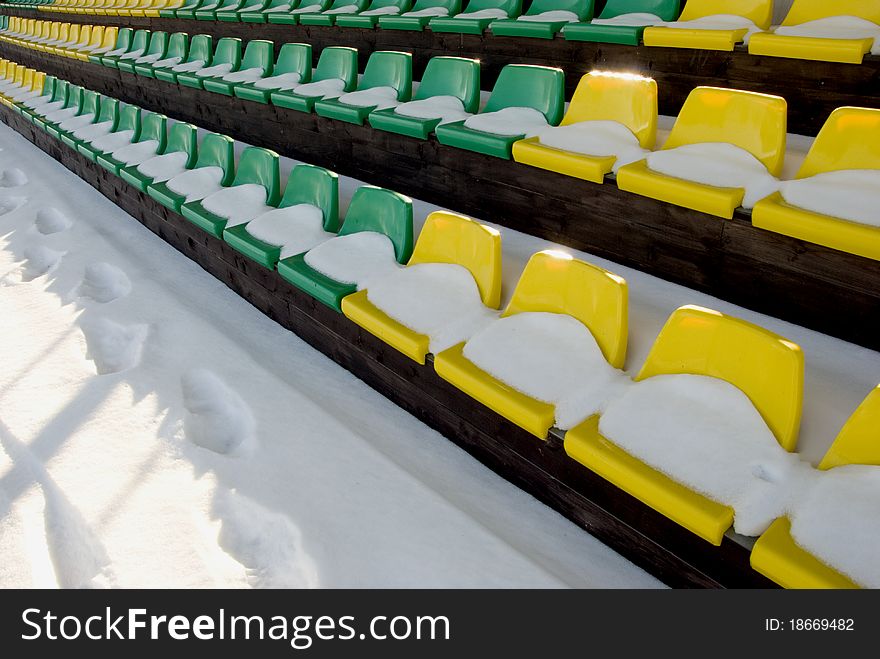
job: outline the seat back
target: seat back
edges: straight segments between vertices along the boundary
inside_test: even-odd
[[[333,0],[333,1],[328,8],[328,10],[333,10],[352,5],[358,6],[361,10],[366,3],[366,0]]]
[[[92,27],[91,35],[86,47],[98,48],[102,44],[104,36],[105,26],[96,25]]]
[[[402,13],[409,10],[412,0],[372,0],[364,11],[368,11],[387,7],[400,7],[400,13]]]
[[[461,265],[471,273],[478,286],[483,303],[488,307],[497,309],[500,303],[501,289],[501,237],[498,231],[464,216],[446,211],[435,211],[428,216],[418,238],[408,265],[415,265],[421,263],[447,263]]]
[[[273,151],[258,147],[248,147],[243,151],[239,160],[236,174],[232,185],[255,184],[263,186],[267,191],[267,205],[277,205],[280,197],[280,176],[279,155]]]
[[[167,138],[166,130],[167,122],[167,116],[152,112],[143,112],[141,115],[141,129],[139,135],[133,142],[143,142],[151,140],[159,141],[156,152],[161,154],[164,150]]]
[[[31,91],[39,91],[42,96],[46,75],[44,72],[35,72],[33,76],[31,87]]]
[[[234,141],[230,137],[214,133],[208,133],[202,140],[198,148],[198,156],[195,168],[214,166],[219,167],[223,170],[224,174],[220,184],[227,187],[232,183],[234,176]]]
[[[500,9],[506,12],[508,17],[515,18],[521,14],[522,6],[522,0],[470,0],[462,13],[471,13],[488,9]]]
[[[59,42],[66,42],[68,39],[70,33],[71,23],[62,23],[59,28],[58,34],[57,38]]]
[[[306,164],[301,164],[294,167],[290,173],[282,200],[279,204],[280,208],[288,207],[300,204],[310,204],[321,209],[323,213],[323,226],[326,231],[336,233],[339,229],[338,175],[326,169]]]
[[[42,22],[39,32],[39,38],[46,39],[50,37],[52,29],[54,22]]]
[[[219,40],[215,49],[211,63],[212,66],[228,63],[232,64],[232,70],[238,70],[241,60],[241,38],[225,37]]]
[[[796,177],[805,178],[824,172],[848,169],[880,169],[880,110],[854,107],[842,107],[833,111],[815,139]]]
[[[273,66],[274,56],[274,45],[272,41],[264,40],[251,40],[248,43],[241,61],[240,69],[245,70],[253,68],[258,68],[262,70],[264,75],[271,75]]]
[[[42,87],[42,91],[41,96],[48,96],[50,101],[54,98],[55,88],[57,81],[56,76],[45,76]],[[0,77],[2,77],[2,71],[3,67],[0,64]]]
[[[81,25],[80,32],[78,38],[74,47],[75,49],[82,48],[88,46],[91,40],[92,30],[98,26],[85,25]]]
[[[130,130],[134,131],[131,142],[138,141],[141,125],[141,111],[139,107],[119,102],[118,108],[118,120],[114,132],[120,132]]]
[[[818,466],[822,470],[849,464],[859,464],[880,466],[880,385],[872,390],[845,424]]]
[[[118,39],[118,33],[119,29],[115,26],[105,26],[102,39],[98,46],[102,48],[114,49]]]
[[[140,52],[145,50],[148,45],[150,37],[150,31],[142,29],[134,32],[130,43],[127,52]]]
[[[773,12],[773,0],[687,0],[684,8],[679,19],[681,21],[689,21],[708,16],[722,14],[728,14],[746,17],[762,29],[768,28],[771,24]]]
[[[54,40],[58,39],[60,29],[62,24],[59,22],[53,22],[50,26],[49,32],[47,36],[48,40]]]
[[[480,98],[480,65],[477,60],[459,57],[437,56],[429,60],[414,98],[417,100],[446,95],[454,96],[462,100],[466,111],[473,113],[478,110]]]
[[[263,10],[271,10],[283,7],[292,10],[297,8],[300,4],[300,0],[267,0],[264,4]]]
[[[412,79],[412,55],[408,53],[392,51],[378,51],[371,54],[366,65],[363,76],[356,87],[360,90],[383,86],[388,86],[397,90],[399,100],[407,100],[411,97]]]
[[[827,0],[795,0],[781,24],[786,26],[797,25],[819,19],[836,16],[852,16],[862,18],[869,21],[880,24],[880,0],[835,0],[831,3]]]
[[[586,21],[592,19],[594,15],[595,5],[595,0],[533,0],[525,14],[531,16],[551,11],[568,11],[577,15],[579,21]]]
[[[655,144],[658,115],[658,99],[657,84],[653,79],[631,74],[592,72],[583,76],[578,84],[561,125],[568,125],[580,122],[609,120],[616,121],[624,125],[632,131],[643,148],[651,149]]]
[[[412,8],[412,11],[420,11],[428,8],[441,7],[447,8],[449,17],[462,12],[462,0],[416,0]]]
[[[168,42],[168,33],[163,31],[156,31],[151,33],[147,49],[144,55],[159,55],[159,59],[161,59],[166,51]]]
[[[575,259],[567,254],[554,251],[543,251],[532,255],[521,275],[510,301],[501,316],[505,317],[523,312],[544,312],[570,315],[583,323],[591,332],[607,361],[616,368],[622,368],[625,362],[628,337],[628,293],[626,280],[600,267]]]
[[[74,44],[78,42],[80,33],[84,26],[79,24],[71,24],[65,42],[66,45]]]
[[[182,62],[187,57],[189,42],[189,37],[187,33],[183,32],[177,32],[170,35],[166,49],[165,58],[175,58],[180,57]]]
[[[212,61],[213,43],[213,39],[211,35],[200,34],[192,37],[189,44],[189,50],[185,61],[190,62],[198,60],[204,61],[206,66],[210,65]]]
[[[233,11],[243,5],[243,0],[222,0],[216,9],[216,11]]]
[[[688,144],[707,142],[725,142],[733,144],[749,152],[762,162],[775,177],[780,174],[784,160],[787,126],[787,103],[782,97],[744,91],[709,87],[698,87],[690,93],[685,102],[663,149],[669,149]]]
[[[198,152],[198,134],[196,126],[186,123],[179,122],[172,125],[168,132],[168,137],[163,153],[183,152],[188,155],[185,166],[188,169],[192,168],[197,160]]]
[[[493,112],[509,107],[531,107],[543,113],[550,124],[557,125],[562,116],[564,105],[564,75],[561,69],[532,65],[508,64],[501,70],[489,99],[483,112]]]
[[[395,248],[395,258],[400,263],[406,263],[412,254],[413,244],[412,201],[407,197],[387,189],[370,186],[361,186],[354,193],[339,235],[346,235],[362,231],[369,231],[381,233],[389,237]]]
[[[306,83],[311,79],[312,65],[312,48],[310,44],[298,43],[284,43],[281,48],[274,67],[274,74],[277,75],[285,73],[299,73],[301,77],[301,82]]]
[[[99,108],[99,95],[97,92],[90,90],[83,90],[79,108],[77,115],[89,115],[87,114],[97,115]]]
[[[65,80],[56,79],[54,84],[53,95],[51,102],[55,102],[64,101],[66,106],[66,101],[70,92],[70,83]]]
[[[118,110],[119,102],[117,99],[105,96],[101,96],[99,100],[99,109],[98,116],[95,123],[102,123],[110,121],[112,128],[111,130],[115,130],[119,119]]]
[[[114,51],[123,48],[129,49],[133,36],[133,28],[124,27],[118,29],[116,36],[116,40],[114,44]]]
[[[337,46],[333,46],[322,49],[312,80],[316,82],[328,79],[338,78],[344,80],[346,92],[354,86],[357,79],[358,66],[357,59],[357,50],[353,48]]]
[[[796,446],[802,410],[804,358],[799,346],[757,325],[701,307],[685,306],[673,312],[657,338],[636,380],[641,380],[661,374],[693,374],[718,378],[736,386],[748,396],[783,448],[791,452]]]
[[[64,108],[67,109],[74,108],[78,109],[82,100],[82,96],[84,89],[80,86],[71,86],[68,91],[66,102]]]
[[[23,71],[23,75],[21,77],[20,84],[23,88],[28,89],[32,89],[33,78],[34,76],[34,70],[29,68],[28,68]]]

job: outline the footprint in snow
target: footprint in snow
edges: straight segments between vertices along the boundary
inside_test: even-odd
[[[125,371],[138,365],[141,361],[143,346],[148,334],[148,326],[144,324],[123,325],[107,319],[102,318],[91,321],[84,322],[82,327],[87,346],[86,358],[94,361],[98,374],[107,374]]]
[[[11,168],[3,171],[0,175],[0,187],[7,188],[22,186],[28,183],[28,177],[21,169],[15,168]]]
[[[46,235],[63,231],[71,227],[73,222],[69,217],[56,208],[52,207],[48,207],[37,212],[35,220],[35,225],[39,232]]]
[[[78,291],[78,295],[91,298],[100,303],[108,303],[118,298],[126,296],[131,290],[131,282],[125,273],[117,267],[103,262],[99,262],[88,265]]]
[[[29,200],[25,197],[17,196],[5,196],[0,199],[0,215],[5,215],[19,208]]]
[[[251,410],[235,391],[231,389],[214,373],[205,369],[196,369],[184,375],[181,380],[184,405],[187,411],[184,421],[184,433],[189,440],[202,447],[223,454],[244,452],[253,441],[256,426]]]
[[[64,252],[53,250],[44,246],[32,246],[24,250],[25,265],[22,272],[22,280],[29,281],[48,273],[55,269],[63,256]]]

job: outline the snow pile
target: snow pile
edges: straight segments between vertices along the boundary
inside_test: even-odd
[[[49,92],[48,94],[44,94],[34,99],[22,102],[25,106],[31,109],[35,109],[42,106],[48,105],[51,101],[53,94]]]
[[[845,15],[822,18],[796,25],[778,27],[774,31],[776,35],[833,39],[851,39],[859,40],[868,38],[873,39],[871,53],[875,55],[880,54],[880,45],[877,40],[880,35],[880,25],[859,17]]]
[[[316,13],[320,12],[321,8],[321,4],[312,4],[307,6],[292,10],[288,13],[295,15],[295,14],[312,13]]]
[[[780,191],[785,201],[794,206],[817,213],[880,228],[880,170],[838,170],[818,174],[807,178],[781,182]]]
[[[527,22],[578,22],[578,16],[573,12],[562,10],[551,10],[539,14],[529,15],[521,15],[515,20]]]
[[[39,108],[38,112],[41,116],[45,118],[49,114],[63,108],[67,101],[53,101],[35,106]]]
[[[358,12],[358,7],[354,4],[350,4],[352,5],[347,5],[333,9],[326,10],[320,13],[326,15],[354,14]]]
[[[271,90],[292,90],[299,86],[303,76],[297,72],[288,72],[260,79],[254,82],[254,86],[258,89]]]
[[[507,107],[502,110],[474,115],[465,120],[465,126],[474,130],[504,136],[520,136],[531,137],[537,134],[549,125],[544,114],[534,108],[526,107]]]
[[[320,208],[309,204],[298,204],[291,206],[272,210],[257,217],[246,225],[247,232],[255,238],[268,244],[281,248],[280,259],[303,253],[330,239],[334,238],[336,234],[323,230],[323,213]]]
[[[200,68],[194,71],[195,75],[200,78],[213,77],[220,77],[224,76],[232,71],[233,65],[232,63],[221,63],[205,68]]]
[[[621,166],[643,159],[650,151],[642,148],[638,140],[629,128],[616,121],[585,121],[567,125],[548,128],[538,133],[539,143],[554,148],[596,157],[616,156],[612,171],[616,173]]]
[[[205,60],[198,59],[177,64],[171,68],[174,73],[191,73],[202,69],[206,64]]]
[[[250,449],[255,437],[256,425],[250,409],[237,393],[231,389],[214,373],[205,369],[196,369],[184,375],[181,379],[184,405],[187,411],[184,422],[184,431],[187,438],[194,443],[209,450],[223,454],[236,454]]]
[[[677,374],[656,376],[634,384],[619,398],[610,402],[599,423],[599,430],[604,437],[654,468],[712,500],[733,508],[735,512],[734,528],[739,533],[750,536],[760,535],[773,520],[785,513],[792,482],[803,469],[798,456],[787,452],[780,446],[758,411],[742,391],[723,380],[702,376]]]
[[[465,357],[485,372],[523,394],[555,406],[556,427],[567,431],[587,418],[603,411],[611,399],[620,396],[630,381],[623,373],[608,364],[591,332],[578,320],[568,315],[542,312],[521,312],[495,321],[468,341],[462,351]]]
[[[23,253],[25,264],[23,274],[24,281],[30,281],[38,277],[48,273],[55,269],[64,255],[64,252],[57,251],[41,245],[37,245],[26,248]]]
[[[142,48],[137,50],[123,53],[119,58],[119,60],[124,61],[129,61],[136,60],[141,57],[144,53],[146,49]]]
[[[747,31],[742,41],[748,45],[751,35],[762,30],[749,19],[743,16],[728,14],[718,14],[716,15],[706,16],[688,21],[676,21],[663,23],[663,26],[676,29],[713,30],[735,30],[746,29]]]
[[[844,465],[822,472],[816,472],[804,497],[795,504],[790,515],[792,536],[797,544],[864,587],[875,589],[880,588],[880,564],[877,560],[877,549],[880,543],[880,466]]]
[[[134,136],[134,130],[128,129],[102,135],[90,140],[91,146],[98,151],[111,153],[116,150],[131,142]]]
[[[44,118],[48,123],[59,124],[67,119],[74,117],[78,111],[78,107],[62,107],[62,108],[54,111],[44,116]]]
[[[122,47],[120,48],[114,49],[107,52],[105,56],[110,57],[118,57],[126,53],[128,49],[127,47]]]
[[[153,183],[164,182],[186,171],[186,163],[189,157],[187,153],[183,151],[177,151],[156,156],[138,164],[137,169],[141,174],[150,178]]]
[[[361,12],[359,15],[362,16],[373,16],[392,15],[396,15],[400,13],[400,7],[392,6],[386,6]]]
[[[388,236],[377,232],[361,231],[355,233],[339,236],[322,243],[306,253],[304,258],[307,265],[322,274],[338,282],[356,285],[359,291],[367,287],[369,283],[401,267],[396,261],[394,245]]]
[[[147,64],[152,63],[158,61],[162,54],[160,53],[152,53],[154,54],[145,55],[138,57],[135,61],[136,64]]]
[[[2,174],[0,174],[0,188],[9,188],[22,186],[28,183],[28,178],[24,171],[14,167],[3,170]]]
[[[26,197],[16,196],[5,196],[0,197],[0,216],[10,213],[29,201]]]
[[[183,57],[175,56],[156,61],[153,65],[155,69],[156,68],[171,68],[181,63]]]
[[[505,11],[498,8],[490,8],[467,13],[460,13],[452,17],[455,19],[484,19],[488,18],[495,19],[499,19],[508,18],[508,13]]]
[[[395,109],[395,113],[405,116],[424,119],[440,119],[440,125],[465,119],[473,115],[465,111],[463,102],[459,98],[449,95],[442,95],[399,104]]]
[[[478,287],[470,271],[458,264],[438,263],[423,263],[393,271],[387,276],[378,278],[368,286],[367,295],[369,301],[392,318],[413,331],[430,337],[429,350],[435,354],[466,340],[497,318],[497,312],[483,305]]]
[[[200,200],[220,190],[224,173],[221,167],[211,166],[187,170],[166,181],[166,185],[170,190],[180,195],[184,195],[187,202]]]
[[[342,79],[332,78],[300,85],[295,88],[295,93],[300,96],[311,97],[335,98],[344,93],[345,83]]]
[[[729,143],[696,143],[649,153],[647,157],[648,167],[652,170],[666,175],[707,185],[725,188],[741,188],[745,190],[742,206],[748,209],[753,207],[758,201],[771,194],[779,187],[779,181],[771,175],[764,164],[748,151]]]
[[[130,293],[132,286],[128,276],[120,268],[105,262],[96,262],[86,266],[83,279],[78,290],[79,296],[88,297],[100,303],[108,303],[119,298],[124,297]]]
[[[91,124],[95,118],[95,113],[85,113],[87,114],[77,115],[60,122],[58,127],[64,131],[73,131]]]
[[[38,231],[45,235],[56,233],[67,230],[73,225],[73,221],[61,211],[53,206],[39,210],[36,214],[35,221],[35,225]]]
[[[154,156],[159,146],[159,140],[151,139],[126,145],[112,152],[112,157],[128,166],[138,165]]]
[[[140,364],[144,344],[148,333],[148,326],[144,324],[124,325],[106,318],[97,319],[84,321],[82,327],[87,346],[86,358],[94,361],[97,373],[101,375],[125,371]]]
[[[23,90],[23,91],[12,94],[11,97],[16,102],[21,104],[27,101],[38,98],[42,96],[42,90]]]
[[[377,110],[387,109],[398,105],[397,90],[389,86],[376,87],[343,94],[338,98],[339,102],[358,107],[373,107]]]
[[[248,221],[266,212],[269,207],[266,206],[267,196],[267,188],[257,184],[244,184],[222,189],[202,199],[202,206],[208,211],[222,218],[228,219],[226,227],[230,228]]]
[[[247,69],[241,70],[223,75],[221,80],[232,83],[241,83],[254,82],[260,79],[264,76],[264,69],[261,67],[254,67]]]
[[[73,131],[73,136],[78,139],[83,141],[90,142],[104,136],[109,134],[113,127],[113,120],[88,125]]]
[[[419,10],[406,12],[400,15],[403,17],[431,17],[448,16],[449,12],[448,8],[444,7],[429,7]]]

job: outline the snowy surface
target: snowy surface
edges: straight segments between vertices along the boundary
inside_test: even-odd
[[[838,170],[819,174],[806,178],[783,182],[780,187],[780,191],[785,201],[794,206],[818,213],[880,228],[880,170]]]
[[[747,31],[742,41],[747,44],[749,42],[751,35],[762,30],[749,19],[743,16],[728,14],[718,14],[698,18],[688,21],[677,21],[662,23],[666,27],[677,29],[714,30],[733,30],[746,29]]]
[[[470,129],[502,136],[514,136],[523,135],[527,137],[532,137],[549,125],[544,114],[534,108],[526,107],[508,107],[497,111],[478,114],[466,119],[464,125]]]
[[[562,10],[551,10],[539,14],[529,15],[521,15],[515,20],[527,22],[576,22],[579,20],[577,15],[573,12]]]
[[[880,36],[880,26],[868,20],[853,16],[834,16],[814,20],[797,25],[779,27],[774,30],[775,34],[786,36],[793,36],[838,39],[862,39],[869,38],[873,40],[871,50],[872,54],[880,54],[880,44],[877,43]]]
[[[400,7],[392,6],[386,6],[361,12],[359,15],[362,16],[374,16],[391,15],[395,15],[400,13]]]
[[[333,9],[328,9],[320,13],[327,15],[353,14],[358,12],[358,7],[352,3],[351,5],[347,5]]]
[[[396,261],[394,246],[389,237],[378,232],[361,231],[337,237],[322,243],[305,254],[305,263],[320,273],[336,281],[347,284],[355,284],[359,291],[367,287],[371,281],[388,274],[401,267]]]
[[[261,67],[253,67],[253,68],[241,70],[221,76],[223,81],[234,83],[238,83],[255,82],[264,76],[264,69]]]
[[[178,56],[173,56],[175,57],[171,57],[156,61],[153,66],[156,68],[169,68],[173,67],[177,65],[182,61],[182,57]]]
[[[405,116],[426,119],[441,119],[440,124],[466,119],[472,115],[465,111],[463,102],[457,97],[449,95],[441,95],[403,103],[394,108],[396,113]]]
[[[185,171],[170,179],[166,182],[166,186],[172,191],[185,196],[187,202],[200,200],[220,190],[223,177],[223,171],[221,167],[212,166],[208,167],[201,167]]]
[[[290,14],[313,13],[318,13],[321,8],[321,4],[312,4],[307,6],[292,10],[289,12]]]
[[[505,11],[498,8],[490,8],[467,13],[460,13],[452,17],[456,19],[476,19],[495,18],[499,19],[508,17],[508,13]]]
[[[137,170],[142,174],[150,178],[152,183],[164,182],[184,172],[186,163],[189,157],[187,153],[182,151],[178,151],[152,157],[138,165]]]
[[[275,90],[290,90],[294,89],[300,84],[302,77],[300,73],[294,72],[287,72],[258,80],[254,82],[254,86],[258,89]]]
[[[95,117],[95,113],[86,113],[69,118],[59,123],[59,129],[66,131],[74,131],[93,123]]]
[[[180,63],[172,67],[172,71],[176,73],[182,73],[193,72],[202,69],[206,63],[205,60],[199,59]]]
[[[222,189],[202,199],[202,206],[210,212],[227,220],[226,226],[231,228],[252,219],[266,212],[267,189],[261,185],[255,184],[244,184]]]
[[[623,14],[609,18],[596,18],[591,21],[592,24],[603,25],[636,26],[636,27],[645,26],[661,25],[664,24],[663,19],[656,15],[642,12],[636,12],[634,13]]]
[[[111,120],[88,125],[73,131],[73,136],[78,139],[89,142],[109,134],[113,127],[114,122]]]
[[[419,10],[406,12],[400,15],[406,17],[429,17],[448,16],[449,12],[448,8],[444,7],[429,7]]]
[[[145,141],[128,144],[112,152],[112,157],[128,166],[137,165],[154,156],[159,146],[159,140],[145,140]]]
[[[596,157],[615,156],[616,160],[612,169],[615,174],[621,166],[643,159],[649,152],[641,147],[638,140],[629,128],[616,121],[584,121],[568,125],[548,128],[539,132],[537,136],[541,144],[554,148]]]
[[[194,71],[195,75],[200,78],[213,77],[222,77],[231,72],[233,65],[232,63],[222,63],[204,68],[200,68]]]
[[[104,152],[112,152],[130,143],[134,136],[134,130],[128,129],[125,130],[104,134],[93,139],[89,140],[90,144],[99,151]]]
[[[343,79],[333,78],[299,85],[295,89],[296,94],[303,96],[310,97],[335,98],[344,93],[345,84]]]
[[[387,109],[398,105],[397,90],[389,86],[376,87],[343,94],[338,98],[339,102],[358,107],[373,107],[377,110]]]
[[[309,204],[298,204],[296,205],[272,210],[262,214],[251,221],[246,226],[247,232],[257,239],[274,246],[281,247],[280,259],[303,253],[336,236],[336,234],[323,230],[323,213],[320,208]]]

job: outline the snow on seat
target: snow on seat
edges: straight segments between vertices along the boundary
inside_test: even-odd
[[[647,27],[643,33],[643,41],[646,46],[732,51],[737,43],[748,42],[752,34],[769,28],[772,20],[773,0],[688,0],[678,20],[666,23],[662,26]]]
[[[209,63],[206,59],[206,66],[188,71],[182,71],[176,66],[176,83],[189,87],[199,89],[203,88],[206,80],[212,78],[219,78],[237,69],[241,62],[241,39],[228,37],[219,39]]]
[[[213,47],[213,41],[211,35],[195,35],[189,41],[186,54],[181,62],[165,67],[155,66],[152,71],[154,77],[165,82],[176,83],[179,74],[191,74],[207,66],[211,62]]]
[[[197,20],[212,21],[217,19],[217,13],[228,8],[233,8],[239,5],[241,0],[210,0],[196,9],[193,16]]]
[[[119,106],[118,100],[107,97],[101,97],[100,99],[98,115],[95,122],[74,130],[69,137],[76,146],[74,148],[79,152],[79,145],[88,143],[98,139],[111,133],[117,125],[119,118],[118,112]]]
[[[368,115],[369,123],[375,128],[426,140],[438,125],[465,119],[478,110],[480,93],[479,84],[480,75],[479,62],[471,59],[443,56],[430,58],[412,101],[402,103],[394,108],[383,110],[375,110]]]
[[[432,18],[454,15],[461,12],[462,0],[416,0],[411,10],[392,16],[383,16],[378,18],[378,25],[383,29],[422,31]]]
[[[532,255],[501,318],[466,343],[459,344],[436,355],[433,364],[438,375],[508,420],[541,439],[546,439],[549,429],[558,421],[565,425],[582,411],[586,414],[604,403],[588,391],[595,384],[602,388],[603,378],[611,390],[622,376],[615,369],[623,367],[627,343],[627,288],[623,279],[605,270],[558,252],[546,251]],[[571,347],[577,354],[569,355],[563,346]]]
[[[752,224],[757,227],[842,251],[880,261],[880,201],[877,188],[880,168],[880,110],[863,108],[843,107],[832,112],[810,149],[794,181],[784,181],[779,192],[757,203],[752,214]]]
[[[483,111],[465,120],[437,126],[435,132],[441,144],[462,148],[505,159],[510,159],[513,143],[549,125],[557,125],[563,114],[563,100],[564,77],[561,70],[547,67],[527,65],[505,65],[501,71],[491,94]]]
[[[302,84],[309,82],[312,72],[312,50],[311,45],[298,43],[285,43],[281,48],[270,75],[251,82],[244,82],[236,84],[233,89],[234,96],[248,100],[264,103],[269,103],[272,91],[290,91]]]
[[[47,131],[55,137],[62,140],[66,144],[76,150],[76,143],[72,134],[74,130],[94,123],[98,119],[100,98],[96,92],[89,90],[84,90],[82,94],[80,105],[76,116],[64,120],[53,126],[47,126]]]
[[[433,32],[443,32],[481,35],[494,21],[505,19],[514,19],[522,13],[522,0],[470,0],[462,12],[446,17],[433,18],[428,24]]]
[[[377,25],[380,17],[385,16],[396,16],[408,10],[412,4],[412,0],[371,0],[368,7],[356,14],[338,16],[336,19],[336,25],[343,27],[354,27],[366,29],[372,29]]]
[[[270,98],[273,105],[304,112],[311,112],[319,99],[335,98],[353,89],[357,81],[357,49],[346,47],[332,46],[322,49],[312,80],[296,87],[291,91],[276,91],[271,93]]]
[[[321,243],[335,236],[339,226],[338,199],[338,176],[328,170],[310,165],[301,164],[294,167],[289,176],[284,194],[277,208],[267,212],[242,225],[226,228],[223,233],[223,240],[238,251],[269,269],[274,269],[278,261],[306,252]]]
[[[333,26],[339,16],[346,15],[356,14],[366,8],[368,0],[333,0],[332,4],[328,8],[316,13],[304,13],[299,15],[299,22],[302,25],[319,26]]]
[[[642,159],[655,142],[657,121],[657,85],[653,79],[633,75],[593,72],[582,77],[560,126],[547,128],[534,137],[515,142],[512,148],[513,157],[517,162],[602,184],[606,175],[617,171],[621,166]]]
[[[167,41],[167,46],[163,52],[155,51],[137,60],[134,69],[136,74],[155,79],[155,69],[170,69],[183,61],[187,54],[189,45],[189,37],[187,33],[179,32],[171,34]]]
[[[275,207],[280,199],[280,181],[279,156],[274,152],[264,148],[248,147],[242,152],[232,184],[204,196],[200,199],[188,199],[181,207],[180,212],[185,218],[213,236],[222,239],[224,229],[228,226],[236,226],[270,210],[267,206]]]
[[[273,51],[274,47],[273,42],[264,40],[250,40],[246,48],[239,64],[228,73],[203,81],[203,86],[206,90],[217,93],[221,93],[230,96],[234,95],[233,91],[237,84],[247,82],[252,82],[271,74],[274,58]]]
[[[428,352],[436,354],[467,339],[497,316],[501,285],[501,239],[499,233],[466,217],[445,211],[436,211],[429,215],[406,267],[373,279],[366,288],[342,299],[342,312],[357,324],[418,363],[424,364]]]
[[[300,17],[304,14],[316,14],[329,8],[332,0],[300,0],[298,3],[294,0],[289,9],[285,11],[272,13],[267,17],[270,24],[284,24],[289,25],[298,24]]]
[[[118,176],[122,168],[128,164],[127,159],[137,160],[138,155],[144,155],[144,150],[155,154],[162,151],[167,139],[167,118],[163,115],[151,112],[142,112],[139,131],[130,144],[122,145],[105,151],[97,155],[96,162]],[[149,147],[136,147],[142,143],[149,143]],[[116,155],[121,152],[122,158]]]
[[[781,25],[770,32],[755,35],[749,43],[749,53],[760,55],[859,64],[866,53],[880,54],[880,0],[838,0],[831,2],[824,0],[795,0]]]
[[[617,184],[620,189],[724,218],[731,219],[736,208],[747,204],[752,205],[758,200],[773,193],[777,184],[775,177],[780,173],[785,153],[787,108],[784,98],[750,92],[706,87],[699,87],[690,93],[663,148],[648,155],[647,159],[621,167],[617,174]]]
[[[239,21],[247,23],[266,23],[269,15],[276,13],[285,13],[299,5],[299,0],[256,0],[248,0],[237,12]]]
[[[77,86],[70,90],[65,107],[45,115],[42,119],[42,123],[41,128],[54,137],[59,139],[60,133],[58,126],[61,122],[74,117],[79,114],[84,98],[94,97],[95,93]]]
[[[132,34],[131,33],[127,45],[121,31],[119,38],[123,40],[124,45],[120,46],[104,55],[100,57],[101,64],[110,68],[118,68],[118,63],[124,59],[129,60],[133,60],[145,53],[148,43],[150,35],[150,30],[139,29]]]
[[[136,163],[124,166],[119,170],[119,174],[123,179],[143,192],[147,191],[148,186],[153,183],[164,182],[182,173],[194,164],[197,156],[197,129],[193,125],[179,122],[172,125],[168,132],[168,138],[163,148],[159,148],[151,157],[141,159]]]
[[[96,45],[83,50],[79,53],[78,58],[83,61],[89,61],[93,63],[100,64],[100,56],[107,54],[117,48],[119,28],[115,26],[105,26],[101,41]]]
[[[364,71],[355,91],[345,93],[335,98],[318,100],[314,107],[316,113],[322,116],[352,123],[362,124],[371,111],[390,108],[411,97],[412,79],[412,56],[408,53],[385,51],[379,51],[371,54]],[[302,93],[300,87],[297,92]]]
[[[162,58],[165,54],[167,50],[169,36],[167,32],[161,31],[151,31],[147,47],[140,55],[132,57],[131,54],[124,54],[117,62],[117,68],[122,71],[129,73],[136,73],[136,67],[140,64],[142,71],[147,69],[149,64]]]
[[[336,311],[341,311],[342,298],[366,286],[369,280],[399,267],[409,259],[413,247],[412,201],[393,191],[371,186],[362,186],[356,190],[338,236],[322,243],[308,252],[280,260],[277,265],[278,273],[293,285]]]
[[[880,425],[880,387],[876,387],[866,398],[845,424],[818,466],[819,470],[789,505],[789,514],[779,518],[756,541],[751,554],[751,565],[757,571],[786,588],[831,588],[880,587],[880,574],[877,569],[876,548],[880,539],[877,511],[880,500],[880,443],[877,438]]]
[[[112,58],[120,56],[126,52],[129,48],[134,34],[134,29],[125,27],[117,30],[114,45],[108,50],[101,53],[92,53],[88,59],[91,63],[104,65],[103,60],[104,57]]]
[[[53,76],[46,76],[44,79],[41,96],[23,101],[22,105],[30,111],[34,110],[50,103],[55,99],[55,95],[56,85],[59,81]],[[28,114],[33,114],[33,112],[28,112]]]
[[[151,182],[147,188],[147,194],[160,203],[178,213],[184,202],[200,199],[216,191],[222,186],[228,186],[234,177],[234,142],[230,137],[209,132],[202,140],[198,148],[198,156],[194,167],[167,180]]]
[[[515,18],[506,18],[494,21],[490,25],[490,29],[493,35],[551,39],[561,30],[569,24],[590,20],[594,14],[595,4],[594,0],[533,0],[527,11],[522,15]]]
[[[798,472],[798,457],[785,453],[795,448],[801,416],[804,360],[800,347],[756,325],[703,308],[688,306],[675,311],[664,326],[632,387],[620,398],[611,402],[602,417],[593,417],[566,433],[564,446],[568,455],[642,502],[716,546],[733,523],[742,535],[760,535],[785,506],[788,485]]]
[[[563,31],[566,40],[640,45],[645,28],[654,25],[661,25],[668,21],[673,21],[678,18],[680,11],[680,0],[608,0],[601,12],[600,16],[587,23],[566,25]]]
[[[247,6],[247,4],[252,0],[225,0],[217,9],[215,13],[215,20],[223,22],[239,22],[239,11]]]

